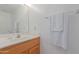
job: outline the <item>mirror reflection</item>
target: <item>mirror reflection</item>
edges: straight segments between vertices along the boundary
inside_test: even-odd
[[[28,15],[29,17],[28,12],[29,14],[28,10],[28,6],[23,4],[0,4],[0,34],[5,34],[18,33],[24,33],[29,31],[29,26],[28,23],[29,25],[28,21],[29,23]]]

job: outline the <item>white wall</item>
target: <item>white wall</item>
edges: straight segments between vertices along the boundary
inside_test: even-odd
[[[57,4],[59,5],[55,5],[51,4],[53,5],[49,4],[34,4],[30,6],[29,11],[29,31],[31,32],[35,32],[39,33],[38,23],[39,23],[41,19],[45,16],[49,16],[56,13],[65,12],[76,9],[78,9],[78,5],[63,5]]]
[[[0,11],[0,34],[7,34],[12,32],[12,25],[11,14],[6,12]]]
[[[64,5],[62,4],[62,5],[60,5],[58,4],[58,5],[54,5],[52,4],[52,5],[51,4],[48,5],[48,4],[47,5],[44,5],[42,4],[40,5],[38,4],[38,5],[33,5],[31,6],[32,8],[34,7],[41,12],[39,13],[37,11],[35,12],[35,11],[30,12],[32,13],[32,15],[30,15],[31,20],[35,20],[35,19],[38,19],[40,21],[40,20],[43,20],[41,18],[43,18],[44,16],[49,16],[56,13],[60,13],[60,12],[67,12],[73,10],[79,9],[79,5]],[[79,30],[78,24],[79,25],[78,21],[79,22],[78,18],[76,20],[74,19],[73,20],[71,19],[71,24],[70,24],[70,27],[71,29],[70,29],[70,35],[69,36],[71,36],[69,37],[69,43],[68,43],[69,45],[68,45],[68,49],[67,50],[64,50],[61,48],[54,46],[47,43],[45,45],[49,47],[49,52],[48,53],[78,53],[79,50],[79,47],[78,47],[79,43],[78,44],[79,40],[78,39],[79,39],[79,36],[78,36],[79,35],[78,30]],[[32,6],[34,6],[32,7]],[[33,29],[33,28],[31,30]],[[38,14],[39,14],[39,15]],[[46,42],[46,41],[45,41]]]
[[[71,20],[70,25],[70,29],[69,36],[70,34],[69,41],[69,46],[68,53],[78,53],[79,55],[79,45],[78,47],[79,43],[79,14],[76,14],[72,15],[71,19],[70,22]]]

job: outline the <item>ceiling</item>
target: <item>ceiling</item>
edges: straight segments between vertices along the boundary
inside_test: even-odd
[[[12,13],[22,5],[20,4],[0,4],[0,10],[3,10],[1,11]]]
[[[78,9],[79,10],[79,4],[34,4],[32,5],[40,11],[41,14],[42,12],[42,16],[44,14],[45,15],[56,14],[54,13],[67,12],[73,10],[77,10]],[[79,12],[79,11],[78,11],[78,12]]]

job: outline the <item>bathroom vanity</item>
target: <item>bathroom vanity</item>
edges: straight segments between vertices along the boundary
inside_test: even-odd
[[[40,52],[40,43],[39,45],[40,41],[40,38],[38,34],[39,34],[38,28],[39,29],[38,25],[38,21],[33,19],[31,19],[29,18],[30,14],[29,16],[30,11],[28,10],[30,10],[28,6],[24,4],[2,4],[1,6],[0,4],[0,8],[4,8],[2,9],[0,9],[0,54],[39,54]],[[29,21],[31,20],[35,22],[33,22]],[[7,7],[9,8],[6,8]]]
[[[0,54],[39,54],[40,52],[40,37],[39,36],[35,36],[30,39],[31,40],[26,40],[22,42],[11,45],[8,46],[3,48],[0,48]],[[25,39],[27,39],[26,37]]]

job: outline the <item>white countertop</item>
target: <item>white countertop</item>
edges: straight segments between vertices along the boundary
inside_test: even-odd
[[[13,38],[1,37],[0,40],[0,49],[3,48],[7,47],[11,45],[20,43],[28,40],[32,40],[34,38],[39,37],[39,35],[28,35],[30,36],[27,35],[21,38]]]

